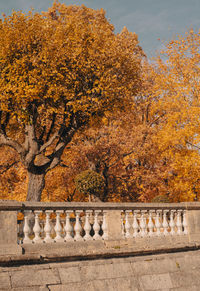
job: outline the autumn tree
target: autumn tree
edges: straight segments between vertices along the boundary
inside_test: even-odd
[[[133,97],[138,91],[140,83],[141,59],[142,51],[138,44],[137,36],[124,29],[120,34],[114,34],[114,27],[107,21],[104,10],[95,10],[80,6],[66,6],[57,2],[47,12],[42,14],[30,12],[26,15],[20,12],[13,12],[11,16],[5,17],[0,22],[0,122],[1,126],[0,135],[0,145],[10,147],[16,151],[28,174],[28,189],[27,200],[40,200],[42,191],[45,185],[45,177],[46,173],[56,167],[60,162],[62,154],[66,146],[81,127],[87,124],[91,118],[101,118],[105,111],[115,110],[130,103]]]
[[[173,201],[185,201],[199,199],[200,189],[200,156],[199,152],[200,134],[200,59],[200,32],[196,32],[192,29],[183,36],[180,36],[166,44],[166,47],[161,54],[156,60],[152,67],[152,71],[153,85],[149,93],[155,98],[154,109],[159,119],[159,128],[157,136],[155,140],[159,148],[171,162],[171,171],[172,177],[168,181],[170,189],[170,195]]]
[[[103,118],[103,122],[98,129],[91,127],[78,135],[73,141],[70,149],[66,150],[66,158],[67,156],[67,150],[71,152],[71,161],[68,165],[72,173],[77,170],[82,171],[88,169],[95,171],[103,176],[105,181],[103,201],[149,201],[159,194],[163,195],[167,193],[169,187],[166,180],[171,177],[170,171],[171,161],[166,159],[164,155],[155,141],[157,136],[158,124],[158,117],[153,110],[152,105],[153,101],[151,96],[146,94],[146,88],[134,101],[131,108],[127,108],[126,112],[122,115],[116,114],[108,115]],[[65,152],[62,158],[65,159]],[[73,156],[73,152],[77,153]]]

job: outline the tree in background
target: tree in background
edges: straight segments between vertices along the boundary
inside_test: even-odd
[[[90,123],[91,119],[98,120],[103,117],[105,112],[116,111],[130,105],[135,95],[139,92],[140,82],[142,51],[138,44],[137,36],[124,29],[120,34],[114,34],[114,27],[107,21],[103,10],[95,10],[80,6],[66,6],[56,2],[47,13],[30,13],[26,15],[16,12],[0,21],[0,146],[8,146],[16,151],[20,160],[28,174],[28,189],[27,200],[40,200],[42,192],[45,186],[45,175],[60,164],[63,152],[80,128]]]
[[[153,84],[150,93],[156,101],[154,104],[154,110],[160,120],[159,122],[158,133],[155,140],[160,150],[171,163],[171,178],[168,182],[170,189],[170,197],[175,201],[192,201],[200,198],[200,156],[199,152],[200,134],[200,32],[195,33],[192,29],[183,36],[179,36],[178,39],[170,41],[166,46],[166,48],[162,53],[161,57],[157,58],[151,73],[152,73]]]

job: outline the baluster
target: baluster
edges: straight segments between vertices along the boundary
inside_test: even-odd
[[[70,215],[71,211],[69,210],[67,210],[66,213],[66,220],[65,227],[64,227],[66,235],[65,234],[64,241],[73,241],[74,239],[72,237],[72,230],[73,230],[72,226],[70,222]]]
[[[155,227],[156,225],[156,235],[159,236],[161,235],[160,229],[161,227],[160,218],[160,214],[159,216],[160,211],[158,209],[156,212]]]
[[[140,224],[141,232],[140,233],[141,237],[147,236],[146,235],[146,218],[144,216],[145,212],[143,209],[141,212]]]
[[[154,224],[152,218],[152,212],[153,211],[149,210],[149,220],[148,225],[149,233],[148,234],[150,237],[154,235],[153,230],[154,228]]]
[[[47,243],[54,242],[54,241],[51,237],[51,231],[52,229],[50,223],[50,215],[52,212],[53,211],[47,210],[45,211],[46,217],[45,225],[44,229],[45,235],[44,242]]]
[[[94,213],[94,222],[93,226],[94,234],[93,238],[94,240],[98,240],[101,239],[101,236],[99,235],[100,227],[98,220],[98,216],[101,211],[102,210],[95,210]]]
[[[122,209],[121,214],[121,232],[122,238],[125,238],[125,234],[124,221],[124,212]]]
[[[102,226],[103,234],[102,238],[103,240],[107,240],[108,238],[108,233],[107,218],[107,211],[104,210],[103,213],[103,221]]]
[[[61,223],[60,220],[60,214],[63,212],[59,210],[57,210],[56,213],[56,224],[54,230],[55,228],[56,236],[54,240],[56,242],[63,242],[64,240],[61,235],[62,229]]]
[[[174,235],[175,233],[175,229],[174,216],[174,212],[176,211],[172,210],[170,212],[170,220],[169,224],[170,228],[170,235]]]
[[[76,210],[75,212],[76,218],[76,222],[74,227],[75,233],[75,235],[74,240],[77,241],[82,241],[83,239],[81,235],[80,234],[82,230],[82,227],[80,221],[80,213],[83,211],[81,210]]]
[[[18,243],[21,244],[23,243],[23,220],[20,219],[18,225]],[[18,214],[20,215],[21,218],[22,214],[24,217],[24,215],[21,210],[19,212],[18,210]]]
[[[181,235],[183,230],[182,229],[182,223],[181,219],[182,221],[181,216],[182,210],[178,210],[177,213],[177,219],[176,223],[177,229],[177,234],[180,235]]]
[[[167,212],[170,210],[164,210],[163,213],[163,229],[164,229],[163,233],[165,236],[169,235],[168,230],[169,224],[168,226],[167,217]]]
[[[23,243],[32,243],[32,241],[29,237],[29,234],[31,230],[29,226],[28,216],[30,213],[30,211],[24,211],[24,225],[23,230],[24,236]]]
[[[138,229],[139,231],[139,227],[137,219],[138,210],[134,210],[133,213],[133,225],[132,223],[133,231],[133,237],[138,237],[139,236]]]
[[[35,217],[35,223],[33,229],[33,233],[34,231],[35,236],[33,240],[34,243],[41,243],[42,241],[41,236],[40,238],[40,233],[41,229],[39,223],[39,214],[42,212],[40,211],[34,211]]]
[[[125,236],[126,238],[130,238],[131,237],[130,233],[130,229],[131,227],[129,221],[129,214],[131,211],[130,210],[126,210],[125,213]]]
[[[188,227],[186,215],[186,210],[184,210],[183,215],[183,225],[184,229],[183,234],[186,234],[184,235],[188,234]]]
[[[85,222],[84,227],[85,233],[84,240],[92,240],[92,238],[90,234],[91,228],[90,222],[89,221],[89,217],[92,212],[92,210],[86,210],[85,213],[86,214],[85,218]]]

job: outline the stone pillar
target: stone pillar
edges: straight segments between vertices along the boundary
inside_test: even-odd
[[[15,211],[0,211],[0,244],[17,244],[17,212]]]
[[[121,210],[108,210],[107,213],[107,219],[108,235],[108,239],[111,240],[117,240],[122,239],[121,219]]]
[[[187,210],[186,215],[187,222],[188,228],[188,233],[190,241],[196,241],[200,242],[200,210]]]
[[[22,249],[17,243],[17,211],[0,211],[0,256],[5,255],[19,255],[22,253]]]

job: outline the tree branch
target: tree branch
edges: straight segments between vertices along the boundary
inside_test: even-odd
[[[1,122],[2,118],[2,111],[0,111],[0,129],[5,136],[6,136],[6,128],[8,124],[10,118],[10,114],[8,111],[6,114],[4,122]]]
[[[20,161],[18,160],[19,161],[15,161],[11,164],[3,165],[0,166],[0,170],[2,168],[6,168],[1,172],[0,173],[0,174],[4,174],[6,172],[12,167]]]
[[[200,150],[200,147],[191,143],[187,141],[186,142],[186,143],[193,147],[198,148],[196,149]]]
[[[28,166],[34,159],[38,153],[38,148],[39,146],[36,137],[34,124],[33,122],[25,126],[26,136],[25,143],[26,153],[27,151],[24,161],[26,166]]]
[[[49,147],[56,139],[57,138],[59,137],[59,131],[58,131],[55,133],[54,134],[45,144],[41,146],[39,151],[38,154],[42,153],[43,151],[47,149],[47,147]]]
[[[21,157],[22,157],[24,153],[24,149],[23,148],[18,142],[13,140],[6,136],[2,134],[0,134],[0,146],[8,146],[16,150]]]
[[[46,143],[49,139],[53,129],[55,125],[56,115],[55,111],[53,114],[51,125],[49,130],[47,134],[46,141]]]

